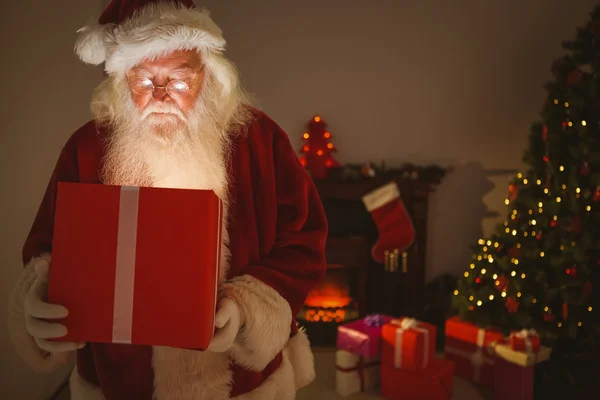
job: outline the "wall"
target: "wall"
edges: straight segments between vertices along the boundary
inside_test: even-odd
[[[584,22],[595,1],[533,0],[501,0],[449,2],[445,0],[314,1],[290,2],[271,0],[236,1],[206,0],[216,21],[221,25],[230,43],[228,54],[240,66],[250,90],[257,94],[265,110],[287,130],[297,148],[307,119],[317,112],[328,121],[342,162],[384,161],[393,166],[405,161],[453,165],[457,170],[445,180],[432,200],[432,230],[428,271],[431,278],[445,271],[460,271],[470,257],[468,246],[492,227],[493,220],[481,220],[488,210],[504,212],[502,203],[508,175],[491,175],[490,170],[519,168],[530,123],[537,117],[544,95],[543,86],[553,59],[561,54],[560,42],[573,34],[575,25]],[[80,64],[71,51],[77,29],[91,16],[99,15],[102,0],[64,0],[59,3],[35,0],[1,3],[3,52],[0,74],[3,78],[0,147],[0,178],[4,189],[0,198],[0,300],[4,303],[20,272],[20,247],[28,230],[61,146],[72,131],[87,119],[90,91],[101,78],[101,69]],[[3,329],[0,341],[1,363],[0,388],[2,398],[42,399],[55,386],[59,376],[43,377],[30,373],[15,355]],[[0,315],[6,321],[5,307]]]
[[[6,335],[6,300],[21,271],[20,249],[31,223],[62,144],[73,131],[89,118],[88,105],[91,90],[102,78],[101,68],[94,69],[79,62],[72,51],[76,30],[84,24],[90,16],[98,15],[102,8],[100,0],[64,0],[57,2],[34,0],[21,0],[1,3],[0,10],[3,22],[0,28],[3,44],[0,71],[2,78],[2,104],[0,108],[0,180],[3,184],[0,199],[0,283],[0,348],[0,397],[7,399],[44,399],[64,376],[63,370],[54,376],[42,376],[32,373],[17,357]]]
[[[402,162],[431,163],[454,166],[456,170],[439,188],[432,201],[428,275],[432,278],[446,271],[459,272],[470,258],[469,246],[484,234],[488,234],[505,214],[503,202],[509,176],[501,171],[521,168],[521,159],[531,124],[538,116],[545,94],[542,83],[549,78],[551,62],[562,54],[561,42],[574,34],[577,25],[585,22],[596,1],[532,0],[465,0],[458,2],[440,0],[314,1],[291,2],[264,0],[231,3],[218,0],[203,1],[229,40],[228,53],[245,75],[247,87],[256,94],[265,110],[288,132],[296,148],[300,148],[300,137],[308,120],[317,112],[327,121],[341,162],[385,162],[390,166],[399,166]],[[500,217],[483,219],[487,212],[500,211]]]

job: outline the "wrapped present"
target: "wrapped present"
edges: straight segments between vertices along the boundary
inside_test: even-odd
[[[496,362],[494,370],[494,400],[533,400],[534,396],[534,372],[535,365],[549,359],[551,354],[550,348],[540,346],[537,352],[512,350],[512,346],[511,339],[500,342],[489,347],[496,358]]]
[[[377,357],[381,357],[381,334],[383,326],[394,318],[384,315],[376,314],[342,325],[338,326],[336,345],[337,349],[346,351],[366,358]]]
[[[213,191],[153,188],[124,187],[96,184],[58,183],[52,258],[49,277],[48,302],[64,305],[70,313],[63,321],[68,330],[67,335],[55,340],[85,342],[133,344],[198,349],[206,349],[214,333],[214,322],[220,265],[221,234],[223,205]]]
[[[453,377],[455,367],[453,361],[433,359],[426,369],[413,370],[405,369],[399,369],[381,364],[381,386],[380,393],[381,397],[390,400],[403,400],[407,399],[416,400],[420,399],[427,400],[448,400],[452,398],[453,384]]]
[[[540,349],[540,339],[538,334],[535,330],[531,330],[523,329],[524,330],[511,332],[510,337],[510,344],[512,349],[518,351],[522,351],[530,353],[533,352],[538,352]]]
[[[415,369],[423,369],[427,367],[430,360],[434,359],[436,346],[437,327],[433,325],[425,322],[418,321],[412,318],[403,318],[401,319],[395,319],[384,325],[382,331],[382,365],[398,368]]]
[[[337,350],[336,355],[336,372],[335,389],[338,394],[342,396],[348,396],[355,393],[364,391],[379,386],[380,374],[380,357],[376,356],[367,358],[342,350]]]
[[[494,357],[489,354],[487,350],[488,346],[503,339],[502,333],[493,329],[483,329],[471,323],[462,320],[458,317],[452,317],[446,321],[445,333],[446,337],[445,350],[445,358],[454,361],[456,366],[455,375],[482,385],[492,385],[493,381],[493,369],[495,361]]]

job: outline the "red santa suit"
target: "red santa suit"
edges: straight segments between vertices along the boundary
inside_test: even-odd
[[[72,400],[128,400],[243,399],[278,400],[293,399],[297,389],[306,385],[314,378],[313,356],[305,333],[297,328],[295,319],[308,295],[325,273],[324,247],[327,234],[327,222],[317,191],[292,148],[286,133],[263,112],[253,109],[250,121],[238,132],[233,132],[226,167],[227,184],[225,190],[215,191],[227,206],[222,247],[224,256],[220,288],[223,296],[232,299],[240,310],[241,329],[231,349],[223,353],[134,345],[90,343],[75,353],[48,354],[40,349],[26,329],[23,302],[35,278],[33,263],[40,258],[51,260],[54,217],[58,181],[103,184],[99,174],[105,155],[103,141],[112,132],[94,121],[90,121],[77,130],[64,145],[23,249],[24,272],[13,293],[9,324],[10,334],[20,355],[36,370],[49,371],[75,358],[76,364],[70,379]],[[109,74],[130,67],[135,59],[156,51],[181,48],[183,43],[195,48],[216,50],[225,43],[220,39],[220,32],[204,12],[197,11],[189,0],[175,6],[152,0],[134,0],[134,6],[149,4],[133,17],[127,12],[126,1],[114,0],[103,15],[100,27],[84,29],[77,48],[80,56],[93,64],[105,61]],[[106,15],[117,15],[126,20],[118,30],[106,20]],[[125,58],[122,52],[134,43],[145,49]],[[153,35],[147,44],[140,38],[142,32]],[[93,51],[89,48],[103,43],[106,49]],[[168,29],[163,24],[176,24],[179,29]],[[166,35],[175,41],[166,41],[159,35]],[[110,39],[102,38],[108,31]]]
[[[157,399],[226,399],[230,398],[270,400],[292,398],[296,389],[309,383],[314,377],[313,357],[305,332],[298,330],[294,316],[298,314],[308,293],[321,278],[325,270],[324,249],[327,232],[326,218],[313,182],[301,165],[284,131],[264,113],[255,110],[246,134],[236,136],[229,165],[228,230],[230,255],[226,274],[222,278],[222,289],[226,296],[234,299],[241,311],[243,327],[232,349],[227,354],[132,345],[91,343],[77,352],[77,365],[71,380],[73,398],[117,400],[134,399],[152,399],[154,393]],[[109,133],[92,120],[75,132],[63,147],[29,235],[23,248],[24,274],[14,295],[15,309],[23,310],[23,298],[33,280],[32,259],[51,256],[54,213],[58,181],[102,184],[98,175],[103,157],[102,138]],[[19,352],[34,368],[48,370],[60,364],[65,358],[43,354],[26,331],[22,311],[12,316],[11,331]]]

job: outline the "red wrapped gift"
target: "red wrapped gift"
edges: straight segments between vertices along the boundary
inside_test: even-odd
[[[426,369],[418,370],[399,369],[384,365],[381,366],[381,372],[380,395],[384,398],[390,400],[403,400],[407,399],[416,400],[420,399],[427,400],[450,400],[452,396],[453,384],[454,365],[453,361],[433,359]]]
[[[493,381],[494,364],[495,360],[487,351],[488,346],[493,343],[503,339],[502,333],[493,329],[483,329],[471,323],[463,321],[458,317],[452,317],[446,321],[445,334],[445,358],[455,362],[456,368],[455,375],[483,385],[491,385]]]
[[[540,347],[537,352],[526,352],[513,350],[508,342],[501,342],[493,346],[492,351],[496,358],[496,362],[494,370],[494,400],[534,400],[534,381],[535,365],[549,359],[551,355],[551,349],[546,347]]]
[[[429,362],[435,358],[437,327],[428,323],[418,321],[412,318],[403,318],[401,319],[395,319],[383,326],[382,333],[382,355],[381,353],[382,364],[388,366],[396,368],[417,369],[423,369],[427,367]]]
[[[535,330],[531,330],[523,329],[524,330],[511,332],[510,337],[510,344],[512,349],[518,351],[523,351],[531,353],[531,352],[535,353],[540,350],[540,339],[538,334]]]
[[[220,262],[222,215],[222,203],[213,191],[130,187],[72,183],[59,183],[57,199],[48,295],[49,302],[64,305],[70,313],[63,321],[69,333],[58,340],[67,341],[117,343],[165,346],[183,348],[206,349],[213,335]]]

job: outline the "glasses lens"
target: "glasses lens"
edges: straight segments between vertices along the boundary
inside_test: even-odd
[[[146,95],[152,92],[154,87],[152,82],[150,79],[146,78],[142,78],[138,79],[134,79],[132,83],[132,90],[137,94],[142,95]]]
[[[186,97],[189,93],[189,87],[185,82],[177,80],[173,81],[170,81],[168,85],[167,84],[167,88],[169,95],[175,98],[182,98]]]

